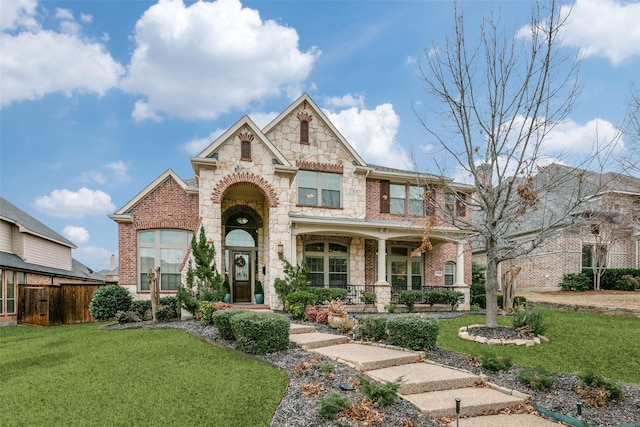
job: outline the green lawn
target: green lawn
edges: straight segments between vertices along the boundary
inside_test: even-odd
[[[0,424],[4,427],[21,425],[36,426],[126,426],[177,425],[267,426],[288,385],[288,379],[285,373],[252,357],[221,349],[180,330],[119,330],[99,331],[96,324],[44,328],[24,326],[0,327],[0,401],[2,405]]]
[[[485,316],[471,315],[439,322],[439,330],[438,347],[480,357],[484,355],[509,356],[518,367],[543,367],[555,372],[576,373],[591,372],[623,382],[640,384],[640,319],[615,316],[553,311],[547,311],[545,335],[550,339],[550,343],[530,347],[502,346],[489,346],[462,340],[456,335],[459,327],[474,324],[485,324]],[[502,325],[511,325],[511,318],[500,316],[499,320]]]

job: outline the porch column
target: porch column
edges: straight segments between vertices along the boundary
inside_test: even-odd
[[[378,241],[378,255],[377,259],[378,267],[378,276],[375,284],[376,306],[378,312],[385,312],[386,308],[389,304],[391,300],[391,286],[386,279],[386,239],[379,238]]]
[[[464,242],[457,242],[456,259],[456,281],[454,285],[459,286],[465,286],[464,279]]]

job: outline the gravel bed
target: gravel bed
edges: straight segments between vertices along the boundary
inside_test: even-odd
[[[322,356],[307,352],[291,344],[287,350],[264,356],[255,356],[281,369],[288,374],[290,381],[287,391],[272,418],[271,426],[356,426],[367,425],[348,419],[329,420],[316,415],[320,406],[315,397],[305,396],[301,387],[314,383],[322,383],[326,389],[325,396],[333,392],[349,396],[352,402],[361,400],[363,396],[359,391],[342,392],[339,385],[353,383],[358,372],[349,367]],[[549,391],[535,391],[516,379],[520,369],[515,366],[507,371],[494,373],[480,368],[478,361],[466,355],[441,349],[427,352],[427,358],[442,364],[463,369],[474,373],[487,375],[488,381],[509,389],[514,389],[532,395],[529,404],[576,418],[576,402],[585,401],[584,397],[576,392],[576,388],[581,382],[576,376],[562,373],[554,375],[556,383]],[[617,402],[609,403],[606,407],[594,409],[583,404],[583,422],[604,427],[636,422],[640,422],[640,385],[621,384],[623,398]],[[442,423],[423,414],[409,402],[400,399],[392,405],[375,409],[384,416],[384,423],[377,422],[371,425],[418,427],[440,427]],[[116,329],[138,327],[183,329],[215,344],[233,349],[233,343],[219,339],[215,328],[194,320],[158,324],[146,323],[142,324],[114,325],[106,327]],[[454,312],[430,313],[429,317],[448,318],[461,315]],[[324,363],[334,365],[334,373],[330,376],[323,375],[321,367]],[[337,333],[332,327],[312,323],[319,332]],[[313,368],[307,370],[294,369],[305,364]]]

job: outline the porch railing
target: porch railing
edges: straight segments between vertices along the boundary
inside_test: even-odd
[[[397,303],[399,300],[400,292],[408,290],[419,290],[423,292],[434,290],[438,290],[442,291],[453,288],[450,286],[439,285],[433,286],[430,285],[426,286],[422,286],[418,288],[414,288],[403,286],[391,286],[391,301]]]
[[[368,290],[373,291],[373,287],[362,284],[357,285],[349,284],[344,284],[338,285],[332,284],[334,285],[310,285],[308,286],[320,288],[345,289],[347,292],[347,297],[344,303],[348,305],[364,304],[362,297],[362,293]]]

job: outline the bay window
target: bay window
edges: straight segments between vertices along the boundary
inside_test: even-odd
[[[144,291],[149,289],[147,274],[150,269],[155,271],[156,267],[160,267],[160,291],[176,291],[181,283],[180,265],[181,266],[193,235],[192,231],[178,230],[157,229],[155,230],[147,230],[138,232],[138,257],[139,289]]]

